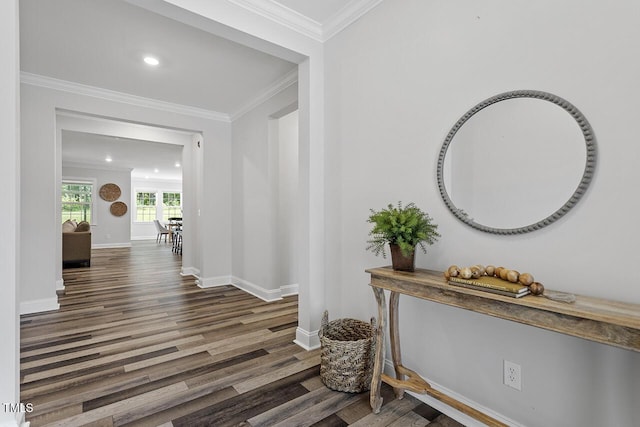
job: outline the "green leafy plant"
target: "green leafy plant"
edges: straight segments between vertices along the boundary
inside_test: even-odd
[[[367,250],[371,250],[376,255],[381,255],[386,258],[385,247],[387,243],[398,245],[403,255],[408,256],[419,246],[426,254],[426,244],[431,245],[437,241],[440,235],[437,231],[437,225],[432,223],[433,219],[429,215],[418,208],[414,203],[410,203],[403,207],[401,201],[395,206],[390,204],[384,209],[378,211],[371,209],[371,214],[367,220],[374,225],[369,234],[372,238],[368,242]]]

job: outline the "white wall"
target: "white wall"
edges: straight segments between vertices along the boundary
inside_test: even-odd
[[[233,122],[232,177],[233,244],[232,251],[234,283],[267,299],[279,298],[281,286],[291,285],[281,281],[282,263],[286,261],[280,254],[279,210],[281,206],[280,196],[287,196],[280,190],[281,178],[280,159],[281,151],[286,151],[287,145],[281,146],[277,134],[270,131],[270,120],[282,114],[281,110],[291,111],[289,106],[297,104],[297,85],[292,85]],[[290,199],[285,202],[289,205],[296,202]],[[284,167],[290,172],[290,167]],[[293,143],[297,144],[297,137]]]
[[[319,347],[318,331],[325,306],[325,134],[324,46],[318,39],[300,33],[292,26],[283,25],[267,15],[257,14],[242,5],[231,2],[213,2],[206,0],[169,0],[161,3],[132,0],[138,5],[185,22],[191,23],[227,38],[268,52],[284,59],[298,63],[299,153],[299,168],[297,222],[299,239],[298,256],[299,312],[296,342],[306,348]],[[212,21],[200,20],[198,14]]]
[[[276,282],[282,284],[279,286],[297,286],[298,280],[297,263],[297,251],[298,245],[296,208],[298,201],[298,134],[298,114],[297,110],[278,119],[273,119],[272,124],[278,129],[274,139],[277,143],[278,163],[278,192],[277,197],[278,201],[276,217],[277,242],[276,273],[278,278]]]
[[[165,191],[182,192],[182,183],[180,182],[164,180],[142,179],[131,179],[131,192],[130,203],[132,215],[135,215],[134,208],[136,201],[136,192],[143,191],[160,192]],[[154,223],[150,223],[136,222],[134,216],[131,217],[133,218],[131,225],[131,239],[134,240],[155,239],[157,236],[157,232]],[[184,199],[182,201],[184,204]]]
[[[96,180],[95,203],[95,210],[92,217],[91,235],[92,247],[96,248],[117,247],[125,247],[130,246],[132,206],[130,202],[131,198],[131,172],[91,168],[75,167],[66,167],[62,166],[62,178],[83,178]],[[122,217],[116,217],[110,213],[110,207],[112,202],[108,202],[100,198],[98,193],[102,185],[112,182],[121,188],[121,195],[117,200],[127,204],[127,212]]]
[[[2,271],[3,293],[0,299],[0,322],[2,333],[2,348],[0,352],[0,402],[15,403],[20,402],[19,385],[19,344],[20,340],[18,302],[19,296],[18,284],[20,277],[19,265],[20,243],[20,199],[19,100],[19,42],[18,19],[18,0],[0,2],[0,88],[0,138],[4,163],[0,171],[0,178],[3,183],[3,193],[7,206],[3,213],[4,231],[3,243],[0,247],[0,271]],[[0,426],[17,426],[22,415],[4,411],[0,412]]]
[[[199,148],[195,142],[183,152],[184,194],[192,200],[183,215],[191,226],[184,230],[183,270],[197,275],[203,280],[219,277],[228,277],[231,266],[231,256],[228,250],[231,243],[230,192],[230,123],[153,108],[120,102],[27,84],[21,84],[21,177],[23,185],[21,191],[21,254],[23,262],[21,266],[21,304],[34,312],[57,307],[56,287],[61,281],[60,255],[52,256],[61,253],[61,227],[57,216],[59,184],[62,175],[61,160],[61,143],[56,137],[56,108],[116,119],[191,131],[200,135],[193,137],[203,139]],[[199,182],[207,182],[205,187]]]
[[[394,201],[415,202],[434,217],[443,238],[417,259],[417,266],[441,271],[449,265],[498,264],[533,272],[548,288],[594,296],[640,303],[637,242],[639,238],[637,184],[640,180],[640,145],[635,142],[640,59],[629,52],[638,51],[640,3],[630,0],[608,2],[554,1],[455,1],[388,0],[325,44],[326,129],[327,301],[332,314],[368,319],[376,311],[365,268],[391,263],[366,252],[369,208],[380,208]],[[401,297],[400,329],[403,336],[403,360],[425,377],[521,426],[636,425],[640,415],[640,354],[423,301]],[[473,105],[493,95],[513,89],[542,89],[563,97],[578,107],[592,124],[599,146],[597,172],[587,194],[565,218],[538,232],[518,236],[497,236],[479,232],[461,223],[446,209],[436,186],[436,165],[440,146],[452,125]],[[523,390],[519,392],[502,385],[502,359],[522,365]]]

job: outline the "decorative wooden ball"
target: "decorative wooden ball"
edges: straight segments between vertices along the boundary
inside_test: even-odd
[[[485,268],[485,274],[488,276],[494,276],[495,270],[495,266],[491,265],[487,265]]]
[[[460,270],[458,266],[456,265],[451,265],[448,269],[447,271],[450,277],[456,277],[460,274]]]
[[[536,295],[542,295],[544,292],[544,287],[541,283],[537,282],[533,282],[529,287],[531,294]]]
[[[527,286],[531,285],[534,281],[534,278],[532,274],[528,273],[521,273],[519,277],[519,282],[523,285]]]
[[[515,270],[508,270],[506,275],[508,281],[513,283],[517,283],[519,278],[519,272]]]

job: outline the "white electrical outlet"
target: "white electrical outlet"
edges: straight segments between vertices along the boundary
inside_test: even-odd
[[[515,389],[521,392],[522,386],[521,366],[515,363],[505,360],[504,361],[504,369],[503,382],[505,385]]]

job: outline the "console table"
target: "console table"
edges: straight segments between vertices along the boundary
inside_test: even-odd
[[[393,387],[397,398],[403,398],[404,389],[429,395],[490,426],[504,426],[504,424],[434,389],[416,373],[402,365],[398,324],[398,302],[401,294],[452,306],[557,332],[626,349],[640,352],[640,305],[605,300],[577,295],[575,303],[563,303],[536,296],[526,296],[518,299],[471,289],[449,285],[441,272],[419,269],[414,272],[395,271],[390,267],[366,269],[371,276],[371,286],[378,305],[378,330],[373,377],[371,387],[370,402],[373,412],[378,413],[382,404],[380,390],[382,380]],[[384,290],[390,291],[389,308],[389,334],[395,378],[383,373],[385,350],[384,332],[387,322],[387,310]]]

